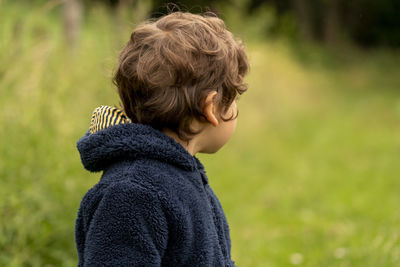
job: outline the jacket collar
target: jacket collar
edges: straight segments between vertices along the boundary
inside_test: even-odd
[[[191,171],[200,170],[204,175],[204,168],[200,161],[189,153],[183,146],[162,132],[155,129],[149,126],[130,122],[126,120],[122,123],[111,124],[96,131],[88,131],[77,143],[77,147],[80,153],[81,161],[86,169],[93,172],[102,171],[112,163],[122,160],[128,159],[147,158],[155,159],[161,161],[177,166],[185,170]],[[105,116],[98,116],[97,124],[103,125]],[[90,129],[93,129],[93,115]]]

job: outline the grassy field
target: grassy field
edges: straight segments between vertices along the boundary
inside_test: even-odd
[[[400,191],[400,54],[384,50],[364,52],[348,48],[334,54],[317,47],[292,47],[284,42],[253,42],[249,38],[247,46],[252,69],[247,79],[249,90],[240,99],[237,131],[230,142],[216,155],[198,155],[206,167],[211,185],[221,201],[230,224],[233,260],[240,266],[400,266]],[[127,40],[128,29],[118,37],[111,18],[103,8],[93,8],[85,19],[79,47],[73,52],[68,51],[62,35],[62,26],[58,13],[47,6],[33,8],[0,1],[0,146],[0,266],[76,266],[77,258],[74,241],[74,225],[79,202],[87,190],[98,181],[100,175],[85,172],[74,144],[87,130],[92,110],[102,104],[119,104],[110,78],[121,44],[118,40]]]

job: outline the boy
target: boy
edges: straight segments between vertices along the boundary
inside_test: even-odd
[[[222,20],[210,14],[200,15],[178,12],[174,12],[155,21],[148,21],[138,26],[132,33],[129,41],[120,54],[118,66],[113,80],[117,87],[124,111],[104,106],[96,109],[93,115],[89,132],[77,142],[83,166],[90,171],[103,171],[100,181],[88,191],[82,200],[76,222],[76,243],[79,256],[78,266],[234,266],[231,256],[231,244],[228,224],[220,203],[210,187],[203,166],[195,156],[196,153],[215,153],[226,143],[235,129],[237,116],[236,97],[248,89],[242,80],[248,69],[247,58],[242,44],[234,39]]]

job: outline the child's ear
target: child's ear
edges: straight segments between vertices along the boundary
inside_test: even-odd
[[[217,95],[217,92],[215,91],[211,91],[207,96],[205,100],[204,110],[203,111],[205,116],[210,123],[214,126],[218,126],[219,122],[217,118],[217,112],[216,114],[217,109],[216,104],[214,101]]]

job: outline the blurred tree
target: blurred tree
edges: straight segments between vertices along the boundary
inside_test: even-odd
[[[374,0],[357,0],[347,1],[341,0],[343,19],[346,23],[346,27],[355,42],[367,47],[379,45],[382,45],[394,47],[400,47],[400,1],[396,0],[382,0],[378,1]]]
[[[81,0],[65,0],[63,4],[63,14],[65,33],[68,45],[74,49],[77,44],[78,39],[79,37],[80,27],[82,15],[82,9],[83,9]]]
[[[323,32],[324,36],[323,36],[325,43],[329,46],[334,46],[338,44],[340,40],[340,35],[339,12],[338,7],[339,9],[339,0],[325,0],[324,11],[324,28]]]
[[[198,13],[210,10],[218,14],[218,7],[234,4],[239,1],[247,4],[247,11],[251,16],[261,7],[266,5],[275,10],[276,18],[272,26],[268,28],[269,34],[285,35],[293,39],[297,38],[308,41],[315,41],[324,43],[332,47],[336,46],[342,42],[344,38],[364,47],[383,45],[395,47],[400,47],[400,0],[354,0],[350,1],[344,0],[222,0],[218,1],[208,0],[184,0],[176,1],[154,0],[72,0],[66,0],[66,5],[84,1],[85,5],[89,7],[95,3],[102,3],[107,5],[115,15],[116,30],[121,29],[123,13],[132,12],[131,17],[141,2],[147,2],[146,12],[133,20],[136,21],[142,20],[149,12],[151,17],[158,17],[177,9]],[[72,22],[67,22],[71,30],[67,31],[72,41],[74,33]],[[74,12],[65,12],[72,15],[70,21],[75,21],[72,17]],[[246,13],[246,9],[240,12]],[[43,0],[32,0],[41,2]],[[140,13],[136,12],[135,17]]]
[[[311,17],[309,5],[305,5],[303,0],[291,0],[291,4],[293,7],[295,16],[296,16],[298,24],[300,36],[307,41],[310,41],[314,39],[314,33],[312,19]]]
[[[339,44],[344,36],[348,36],[348,39],[361,46],[368,47],[370,46],[383,45],[395,47],[400,47],[400,0],[354,0],[350,1],[342,0],[249,0],[247,9],[250,14],[263,5],[267,5],[274,8],[278,17],[272,28],[273,33],[280,34],[282,19],[292,15],[296,23],[297,27],[297,37],[307,41],[313,40],[323,42],[330,46],[335,46]]]
[[[124,24],[123,18],[124,16],[123,12],[128,12],[129,19],[134,14],[128,10],[132,10],[134,5],[133,0],[107,0],[110,2],[110,6],[112,7],[115,30],[117,31],[117,35],[116,35],[118,39],[117,41],[118,43],[122,43],[124,38],[123,37],[123,29],[122,31]]]

